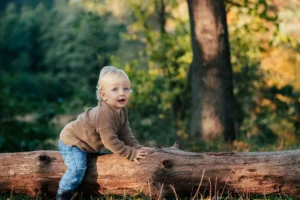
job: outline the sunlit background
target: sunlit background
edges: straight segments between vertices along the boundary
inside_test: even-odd
[[[95,90],[99,72],[104,65],[112,65],[124,69],[128,74],[132,83],[133,93],[129,108],[130,125],[139,142],[147,146],[171,146],[179,136],[185,150],[194,151],[262,151],[292,149],[299,148],[300,130],[300,0],[233,1],[226,1],[227,19],[229,34],[232,67],[234,72],[235,118],[237,139],[230,145],[217,142],[206,143],[197,138],[192,138],[189,133],[189,116],[191,111],[186,107],[181,107],[193,98],[187,88],[187,74],[192,58],[189,15],[186,1],[168,0],[164,12],[167,20],[165,24],[161,24],[157,1],[151,0],[140,1],[100,0],[0,0],[0,95],[1,109],[0,152],[13,152],[46,149],[57,149],[57,142],[60,131],[65,124],[74,119],[87,108],[97,105]]]

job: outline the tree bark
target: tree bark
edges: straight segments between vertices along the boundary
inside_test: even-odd
[[[191,197],[198,195],[216,197],[232,195],[237,194],[241,197],[248,197],[252,194],[275,194],[300,195],[300,150],[284,151],[280,152],[246,153],[198,153],[182,151],[172,147],[173,148],[161,148],[150,149],[146,160],[141,160],[140,166],[133,162],[112,154],[100,156],[96,155],[92,155],[88,162],[88,169],[81,185],[78,191],[90,195],[110,194],[121,195],[130,195],[143,194],[152,198],[158,199],[164,197],[180,196]],[[55,194],[57,189],[59,180],[65,172],[66,168],[60,155],[57,151],[36,151],[34,152],[10,153],[0,154],[0,193],[6,192],[11,193],[22,193],[32,197],[43,196],[49,198]]]
[[[216,139],[231,143],[235,139],[234,118],[234,106],[232,70],[230,59],[230,53],[227,28],[225,6],[223,0],[187,0],[189,9],[191,29],[191,39],[193,55],[193,59],[190,68],[191,77],[192,101],[190,132],[192,137],[201,137],[204,141],[216,140]]]

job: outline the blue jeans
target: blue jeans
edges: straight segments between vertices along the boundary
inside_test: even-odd
[[[83,179],[87,166],[87,153],[82,151],[82,150],[75,146],[71,147],[65,144],[60,140],[59,140],[58,144],[59,150],[63,158],[64,162],[67,167],[67,171],[66,172],[61,179],[59,183],[59,187],[57,193],[57,194],[61,194],[66,192],[70,192],[74,190],[79,186]]]

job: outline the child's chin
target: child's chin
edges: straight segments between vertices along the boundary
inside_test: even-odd
[[[119,103],[118,106],[121,107],[125,107],[126,106],[126,102],[122,103]]]

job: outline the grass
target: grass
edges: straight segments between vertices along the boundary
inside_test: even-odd
[[[202,197],[202,195],[201,195],[197,197],[178,197],[177,195],[173,198],[171,199],[178,200],[295,200],[299,198],[297,198],[292,196],[280,195],[273,196],[257,195],[242,194],[240,195],[235,197],[231,196],[225,196],[221,198],[219,196],[218,198],[214,197]],[[127,197],[121,196],[111,196],[103,195],[105,196],[94,197],[96,196],[90,197],[83,197],[79,196],[73,199],[80,200],[153,200],[149,197],[140,195],[132,197],[128,196]],[[42,197],[34,198],[30,198],[24,195],[14,194],[1,194],[0,196],[0,200],[41,200],[45,199],[47,200],[50,198],[40,198]],[[176,194],[175,191],[173,192]]]

